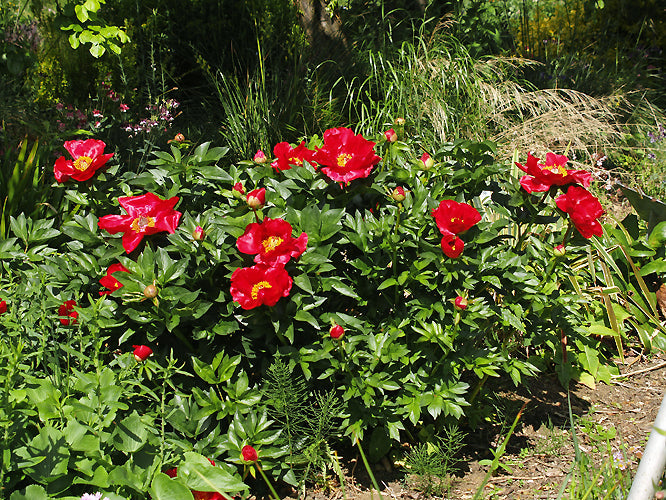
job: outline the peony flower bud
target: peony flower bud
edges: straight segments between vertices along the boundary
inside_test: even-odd
[[[405,124],[405,119],[401,117],[399,117],[394,120],[395,125],[400,126],[404,126]]]
[[[240,198],[241,196],[245,194],[245,190],[243,184],[240,182],[236,182],[238,183],[235,183],[232,189],[232,193],[234,197]]]
[[[393,191],[391,195],[391,196],[395,201],[400,202],[404,201],[405,197],[406,197],[404,188],[401,186],[397,186]]]
[[[153,284],[146,286],[143,293],[146,298],[150,299],[154,298],[158,295],[158,291],[157,287]]]
[[[394,129],[390,129],[384,132],[385,137],[388,142],[395,142],[399,139],[398,138],[397,134]]]
[[[252,446],[246,445],[241,449],[241,460],[246,463],[256,463],[258,459],[258,453]]]
[[[256,210],[262,208],[265,204],[265,192],[266,192],[265,188],[260,188],[249,192],[247,195],[247,204],[251,209]]]
[[[339,339],[343,337],[345,333],[345,331],[343,327],[337,324],[334,325],[330,327],[330,334],[331,338],[335,340]]]
[[[204,229],[200,226],[196,226],[192,234],[193,239],[196,241],[202,241],[205,237],[205,233]]]
[[[454,301],[454,307],[459,310],[464,310],[468,307],[468,303],[467,299],[461,296],[457,296]]]
[[[257,163],[262,164],[266,162],[267,158],[265,154],[262,150],[258,150],[255,154],[253,158],[253,161]]]
[[[565,245],[561,244],[554,247],[554,248],[552,252],[553,256],[558,257],[562,257],[566,254],[566,250]]]
[[[423,163],[425,171],[426,170],[428,170],[434,166],[434,161],[430,155],[426,152],[422,155],[421,160]]]
[[[134,348],[133,355],[137,362],[141,362],[145,361],[148,357],[152,355],[153,351],[150,347],[143,345],[133,345],[132,347]]]

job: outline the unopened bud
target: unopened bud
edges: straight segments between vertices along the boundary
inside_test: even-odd
[[[329,332],[332,339],[339,339],[344,336],[345,332],[344,328],[341,326],[337,324],[336,324],[331,327]]]
[[[565,245],[561,244],[554,247],[554,248],[552,252],[553,256],[558,257],[562,257],[566,254],[566,250]]]
[[[395,142],[399,139],[398,138],[397,134],[394,129],[390,129],[384,132],[385,137],[388,142]]]
[[[251,209],[255,210],[259,209],[263,207],[265,203],[265,188],[261,188],[248,192],[246,200],[247,200],[247,204]]]
[[[200,226],[196,226],[192,234],[193,239],[196,241],[202,241],[205,237],[205,233],[204,229]]]
[[[262,164],[266,162],[267,158],[265,154],[262,150],[258,150],[255,154],[253,158],[254,162]]]
[[[397,186],[393,191],[391,195],[391,196],[396,202],[400,202],[404,201],[405,197],[406,197],[404,188],[401,186]]]
[[[425,170],[428,170],[434,166],[434,161],[430,155],[426,152],[422,155],[421,160],[422,162]]]
[[[454,301],[454,307],[459,310],[464,310],[468,307],[468,303],[467,299],[461,296],[457,296]]]
[[[151,299],[155,298],[158,294],[158,290],[156,286],[153,284],[146,286],[143,293],[146,298]]]

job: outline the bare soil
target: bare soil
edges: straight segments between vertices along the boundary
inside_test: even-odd
[[[495,425],[479,428],[468,436],[458,473],[445,496],[435,497],[449,499],[471,499],[486,475],[489,466],[478,463],[485,459],[492,459],[491,448],[496,449],[523,403],[527,403],[501,462],[510,470],[500,468],[485,485],[483,497],[496,500],[541,499],[557,498],[559,491],[573,467],[575,454],[571,430],[566,389],[555,378],[544,375],[517,389],[499,390],[496,395],[506,409],[505,426]],[[580,450],[598,464],[611,464],[621,470],[629,471],[633,477],[663,397],[666,386],[666,353],[654,353],[648,358],[636,353],[628,353],[624,364],[619,365],[622,377],[614,379],[611,384],[599,384],[593,388],[580,384],[571,384],[570,398]],[[339,499],[362,500],[379,499],[358,455],[344,462],[345,483],[344,492],[334,477],[329,487],[309,490],[306,497],[315,500],[335,500]],[[393,461],[387,457],[380,463],[374,465],[374,472],[384,498],[417,499],[426,496],[414,487],[398,458]]]

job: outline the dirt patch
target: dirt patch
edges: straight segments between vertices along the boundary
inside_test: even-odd
[[[666,354],[658,353],[648,359],[639,355],[627,359],[620,371],[626,376],[613,380],[613,384],[598,384],[594,389],[581,384],[573,384],[568,400],[566,390],[555,378],[542,376],[514,391],[507,390],[497,393],[498,399],[504,401],[509,423],[503,429],[496,426],[478,429],[468,437],[459,477],[454,477],[448,492],[438,498],[471,499],[486,475],[489,466],[480,464],[483,459],[493,459],[490,450],[497,447],[523,403],[527,403],[521,418],[501,460],[503,466],[487,481],[482,498],[503,499],[555,499],[573,468],[575,453],[569,415],[569,400],[576,425],[576,435],[579,450],[600,467],[605,465],[633,476],[663,397],[666,386]],[[316,500],[334,500],[341,499],[364,500],[379,499],[358,455],[343,463],[345,478],[344,494],[336,478],[332,478],[329,487],[310,490],[305,497]],[[411,487],[400,464],[386,460],[372,467],[384,498],[424,498],[423,493]]]

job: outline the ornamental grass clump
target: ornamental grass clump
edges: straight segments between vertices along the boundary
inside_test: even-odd
[[[194,491],[231,497],[268,487],[277,479],[299,487],[339,466],[331,444],[342,439],[369,451],[370,460],[378,460],[404,438],[438,431],[463,418],[471,426],[483,419],[493,385],[509,381],[517,385],[540,372],[553,372],[564,382],[609,380],[616,369],[608,363],[602,341],[590,332],[606,319],[606,309],[590,299],[601,273],[587,274],[580,265],[611,231],[585,173],[566,169],[566,157],[528,158],[527,180],[511,176],[508,159],[497,159],[493,143],[462,140],[425,145],[402,123],[394,136],[359,134],[344,126],[273,149],[275,158],[259,155],[232,164],[227,149],[204,144],[184,149],[173,143],[154,150],[145,171],[92,176],[87,183],[53,183],[62,195],[57,219],[10,218],[11,237],[0,242],[3,265],[0,324],[7,332],[0,372],[8,377],[4,425],[0,445],[9,457],[0,472],[7,491],[35,488],[66,497],[101,490],[110,498],[194,498]],[[288,386],[272,379],[278,359],[285,373],[299,377],[298,398],[286,401]],[[175,478],[159,471],[178,468]]]

